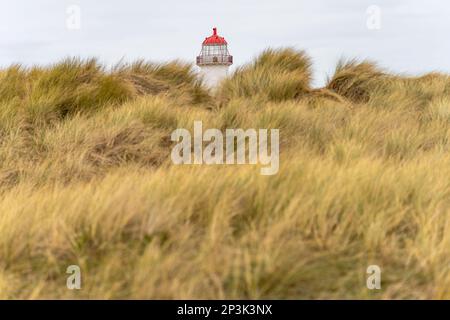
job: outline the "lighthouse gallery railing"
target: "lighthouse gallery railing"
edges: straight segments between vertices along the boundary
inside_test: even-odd
[[[222,64],[229,65],[233,64],[233,56],[229,55],[215,55],[209,56],[211,55],[199,55],[201,56],[197,56],[197,65],[207,65]]]

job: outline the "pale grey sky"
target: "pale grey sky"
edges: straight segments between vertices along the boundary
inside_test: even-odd
[[[178,58],[193,62],[203,39],[210,34],[212,26],[217,26],[219,33],[227,39],[236,65],[243,64],[267,47],[293,46],[307,51],[314,61],[316,84],[322,84],[327,74],[331,73],[338,59],[342,57],[371,58],[392,71],[413,74],[429,71],[450,72],[450,2],[443,0],[229,0],[191,0],[187,1],[163,0],[32,0],[1,0],[0,21],[0,66],[6,66],[12,63],[35,64],[48,64],[67,56],[96,57],[106,63],[115,63],[121,59],[130,60],[138,58],[161,61]],[[381,30],[372,30],[367,27],[367,9],[374,4],[381,9]],[[65,11],[72,5],[77,5],[81,10],[81,29],[69,30],[66,25],[69,14]]]

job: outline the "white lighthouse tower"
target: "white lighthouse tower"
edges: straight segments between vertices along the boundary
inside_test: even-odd
[[[201,69],[201,73],[207,86],[214,89],[220,81],[227,76],[228,72],[229,66],[233,64],[233,57],[229,54],[226,40],[222,37],[218,36],[216,28],[213,28],[213,35],[203,40],[202,49],[199,56],[197,56],[197,64]]]

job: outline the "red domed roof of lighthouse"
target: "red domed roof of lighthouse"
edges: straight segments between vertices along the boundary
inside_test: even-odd
[[[208,37],[203,41],[203,45],[227,45],[227,41],[222,37],[218,36],[217,32],[217,28],[213,28],[213,35],[209,37]]]

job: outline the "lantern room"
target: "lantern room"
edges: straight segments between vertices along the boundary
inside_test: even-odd
[[[205,39],[202,44],[202,49],[200,53],[197,57],[197,66],[221,65],[229,66],[233,64],[233,56],[229,54],[227,41],[222,37],[217,34],[217,28],[213,28],[213,34]]]

